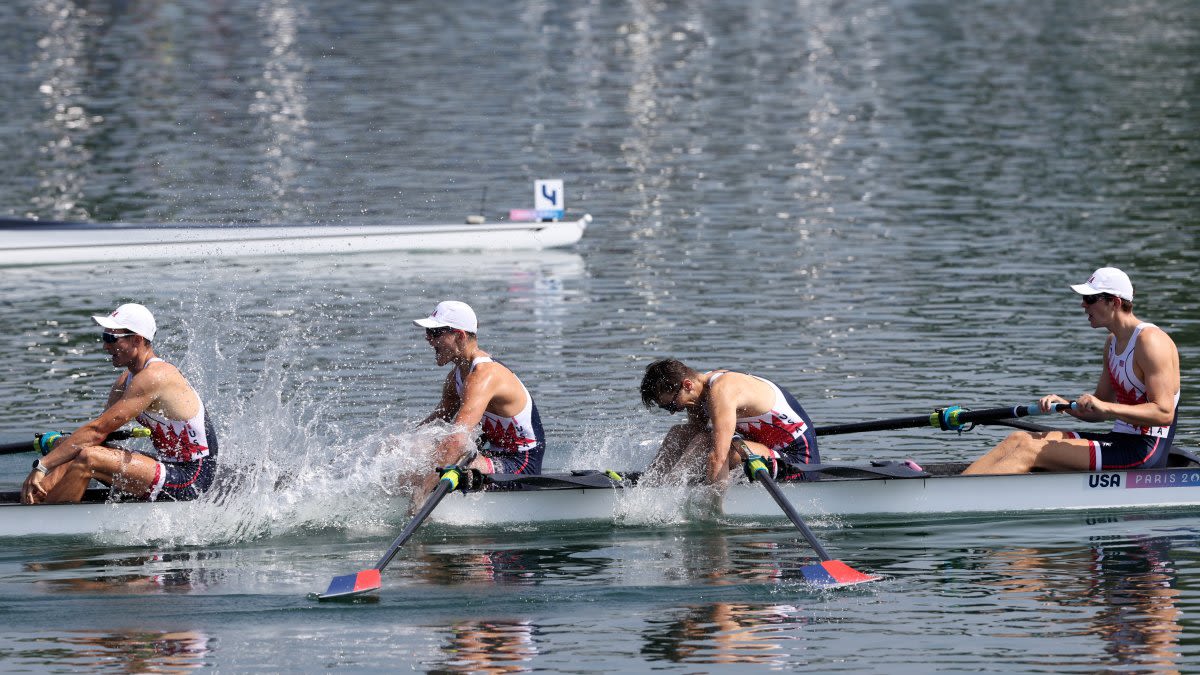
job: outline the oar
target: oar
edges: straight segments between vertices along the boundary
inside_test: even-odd
[[[801,566],[801,573],[807,582],[814,585],[829,587],[849,586],[879,580],[881,576],[866,574],[858,571],[843,562],[832,558],[794,508],[786,499],[773,479],[762,458],[750,452],[743,442],[742,448],[746,455],[747,468],[754,480],[761,483],[771,496],[800,532],[822,561],[819,565]]]
[[[1051,414],[1042,411],[1038,403],[1002,408],[992,408],[975,411],[963,409],[957,406],[937,409],[926,415],[886,419],[873,421],[824,426],[815,428],[816,436],[922,427],[928,426],[945,430],[960,430],[967,424],[992,422],[1028,416]],[[1075,402],[1067,404],[1056,404],[1051,412],[1059,412],[1077,407]]]
[[[110,434],[106,437],[105,442],[125,440],[138,437],[148,437],[150,434],[149,429],[142,427],[136,427],[132,429],[124,429],[118,430]],[[12,443],[0,444],[0,455],[39,451],[38,450],[36,438],[35,440]],[[64,433],[64,437],[70,434]]]
[[[458,486],[461,475],[467,469],[459,467],[468,457],[463,457],[458,464],[447,467],[443,470],[437,485],[421,508],[373,568],[333,578],[326,591],[316,596],[318,601],[347,600],[381,589],[381,572],[392,560],[402,545],[406,542],[446,495]]]

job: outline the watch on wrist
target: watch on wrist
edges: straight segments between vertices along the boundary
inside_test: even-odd
[[[32,468],[37,471],[46,476],[49,472],[49,469],[43,465],[40,457],[33,462]]]

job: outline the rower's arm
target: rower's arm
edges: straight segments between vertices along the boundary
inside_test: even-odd
[[[448,462],[462,455],[473,442],[470,436],[470,431],[480,424],[483,414],[497,393],[502,381],[498,374],[498,364],[482,363],[472,369],[464,383],[462,398],[452,419],[456,431],[439,443],[437,457],[440,462]]]
[[[1134,362],[1142,371],[1141,378],[1145,386],[1147,402],[1132,405],[1117,403],[1115,395],[1096,406],[1106,419],[1118,419],[1135,426],[1167,426],[1173,422],[1175,414],[1175,395],[1179,390],[1180,379],[1177,350],[1171,338],[1164,331],[1146,329],[1140,335],[1134,351]]]
[[[113,405],[123,396],[128,385],[128,381],[131,377],[129,371],[123,371],[117,378],[112,386],[107,400],[105,406],[107,408]]]
[[[125,382],[125,392],[103,411],[99,417],[82,425],[69,436],[56,444],[53,450],[42,459],[42,464],[49,470],[74,459],[84,447],[101,445],[109,435],[131,421],[148,408],[158,397],[158,388],[162,386],[162,377],[158,369],[145,369],[138,376],[129,378]]]
[[[707,482],[714,485],[724,482],[728,478],[729,455],[736,425],[738,397],[739,387],[733,386],[735,382],[725,382],[730,376],[726,376],[716,385],[710,388],[709,401],[711,420],[711,447],[707,465]]]
[[[420,422],[418,426],[424,425],[434,421],[442,421],[447,422],[451,421],[459,409],[460,402],[453,379],[455,374],[453,368],[444,381],[440,400],[438,404],[430,414]]]

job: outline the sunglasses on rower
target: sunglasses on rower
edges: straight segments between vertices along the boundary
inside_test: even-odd
[[[1116,296],[1106,293],[1097,293],[1099,294],[1087,295],[1082,298],[1083,302],[1088,305],[1092,305],[1102,299],[1106,300]]]
[[[657,404],[659,408],[673,414],[684,410],[684,406],[679,401],[682,390],[682,386],[678,389],[676,389],[669,402],[664,404],[660,399]]]
[[[431,328],[426,328],[425,331],[426,338],[431,340],[456,331],[457,329],[447,326]]]
[[[101,333],[103,342],[107,344],[113,344],[119,341],[120,339],[137,335],[134,333],[113,333],[105,331]]]

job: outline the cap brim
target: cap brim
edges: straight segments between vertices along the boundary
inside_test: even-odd
[[[431,317],[428,318],[413,320],[414,325],[424,328],[434,328],[445,327],[450,325],[437,320]]]
[[[1102,292],[1086,283],[1084,284],[1071,285],[1072,290],[1081,295],[1095,295]]]
[[[92,318],[96,323],[102,327],[110,329],[127,329],[127,327],[121,324],[110,317],[106,316],[97,316],[93,315]]]

